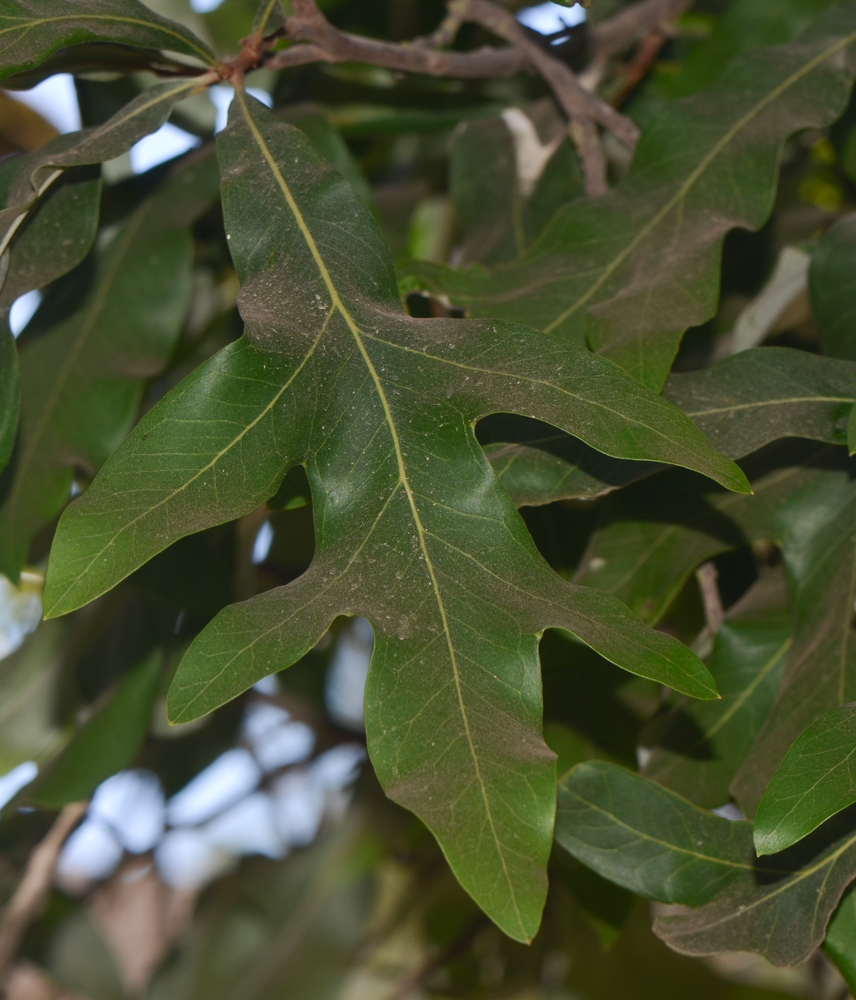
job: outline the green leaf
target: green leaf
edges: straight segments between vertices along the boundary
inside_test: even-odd
[[[664,391],[665,396],[681,407],[718,450],[732,458],[742,457],[775,440],[787,437],[800,437],[837,444],[846,443],[848,419],[856,396],[856,365],[851,369],[847,362],[829,359],[788,348],[762,347],[744,351],[698,372],[671,375]]]
[[[674,950],[690,955],[709,955],[733,951],[756,951],[777,966],[794,966],[806,961],[823,940],[827,924],[844,891],[856,872],[856,835],[853,831],[855,815],[852,809],[838,815],[801,843],[771,859],[758,859],[742,877],[710,903],[687,915],[658,917],[653,930]]]
[[[856,988],[856,895],[851,887],[844,895],[828,926],[823,948],[829,957],[833,960],[846,981],[852,994]]]
[[[0,15],[0,81],[13,74],[32,69],[62,48],[86,42],[110,42],[175,51],[201,59],[205,64],[213,64],[215,58],[211,50],[186,28],[157,14],[138,0],[93,0],[72,4],[65,0],[5,0]]]
[[[856,591],[856,487],[853,477],[853,461],[842,458],[798,489],[773,512],[772,537],[779,540],[791,584],[794,610],[794,640],[781,688],[770,715],[731,786],[734,795],[746,815],[753,815],[769,782],[797,737],[832,708],[856,700],[856,648],[853,613]]]
[[[751,824],[744,821],[732,822],[700,809],[656,783],[609,762],[595,761],[577,765],[559,785],[555,840],[570,853],[604,877],[646,897],[663,902],[699,906],[715,898],[723,889],[752,871],[753,852]]]
[[[717,456],[687,418],[610,363],[536,332],[495,322],[410,319],[400,304],[389,251],[362,201],[294,129],[239,92],[228,128],[218,137],[227,235],[242,285],[240,303],[247,334],[192,374],[149,413],[85,495],[64,514],[52,552],[45,608],[51,617],[90,601],[181,536],[244,515],[275,494],[288,467],[305,464],[315,508],[316,554],[310,569],[292,584],[223,610],[192,644],[169,693],[173,721],[195,719],[239,694],[265,675],[294,663],[318,641],[337,614],[363,614],[377,635],[366,695],[366,722],[371,758],[388,795],[418,814],[436,834],[460,882],[510,936],[528,941],[537,928],[544,899],[555,796],[553,756],[542,741],[538,638],[547,626],[565,627],[618,665],[705,698],[717,696],[706,672],[694,655],[669,637],[645,630],[618,601],[564,583],[547,567],[477,444],[472,427],[486,413],[513,408],[551,420],[597,447],[631,458],[678,458],[703,467],[736,489],[746,489],[736,467]]]
[[[602,198],[575,202],[559,211],[535,246],[517,263],[459,272],[421,265],[414,270],[428,288],[446,294],[472,316],[501,315],[584,344],[619,363],[638,379],[658,390],[663,386],[684,330],[714,316],[718,299],[721,244],[726,231],[736,226],[755,230],[765,223],[772,207],[782,144],[795,130],[828,125],[845,109],[856,70],[856,6],[849,2],[828,10],[797,42],[739,57],[711,89],[666,107],[648,124],[638,145],[632,167],[618,187]]]
[[[781,579],[776,575],[770,580],[762,579],[730,612],[717,634],[713,650],[707,665],[716,682],[722,698],[719,702],[694,703],[683,700],[675,704],[656,727],[656,743],[644,768],[645,775],[702,807],[715,808],[729,801],[729,785],[764,722],[776,696],[792,641],[790,619]]]
[[[55,287],[29,325],[20,354],[22,405],[18,446],[0,487],[0,570],[15,581],[26,560],[31,538],[60,512],[68,497],[76,465],[93,474],[126,435],[136,416],[145,379],[159,373],[170,354],[189,307],[192,247],[188,225],[215,197],[218,174],[211,153],[193,159],[175,174],[162,191],[147,200],[96,256],[91,268],[70,275]]]
[[[790,748],[760,802],[755,820],[754,842],[758,855],[776,854],[801,840],[827,819],[856,802],[856,781],[851,762],[856,746],[856,705],[851,703],[832,708],[797,738]]]
[[[832,448],[808,443],[797,450],[793,445],[774,447],[743,461],[756,495],[748,497],[725,493],[684,472],[668,471],[635,484],[607,498],[600,508],[596,529],[581,560],[575,581],[615,595],[650,624],[660,620],[695,568],[717,554],[759,540],[775,540],[780,534],[775,512],[797,488],[816,479],[831,461]]]
[[[0,473],[5,468],[13,449],[17,429],[20,404],[20,389],[17,350],[14,337],[5,321],[0,328]]]
[[[17,168],[17,173],[9,188],[10,192],[6,207],[0,210],[0,253],[5,250],[32,208],[68,168],[101,163],[121,155],[141,138],[155,131],[165,123],[175,105],[201,86],[199,79],[161,82],[145,91],[100,126],[59,137],[42,150],[13,163]]]
[[[161,672],[162,656],[157,650],[126,675],[109,701],[86,722],[56,759],[52,761],[27,790],[27,799],[41,806],[53,809],[89,797],[100,783],[130,764],[138,752],[147,733]]]
[[[565,135],[567,130],[550,100],[533,104],[525,112],[517,108],[507,109],[503,113],[460,125],[454,134],[449,169],[449,188],[463,231],[462,243],[455,251],[460,266],[478,262],[492,264],[515,259],[538,237],[552,214],[562,205],[583,194],[582,178],[576,157]],[[484,169],[487,162],[492,166],[488,172]]]
[[[812,256],[809,272],[809,286],[813,313],[816,321],[825,353],[836,358],[856,359],[856,266],[856,214],[850,214],[839,220],[825,232]]]
[[[659,470],[663,467],[654,463],[628,461],[612,458],[588,446],[578,439],[539,421],[505,415],[496,415],[481,422],[478,427],[478,437],[497,477],[508,492],[516,506],[548,504],[556,500],[581,497],[593,499]]]

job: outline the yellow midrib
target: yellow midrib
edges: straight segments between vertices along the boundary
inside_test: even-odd
[[[372,378],[385,415],[396,456],[400,484],[406,492],[418,538],[437,603],[452,668],[460,711],[477,781],[481,792],[487,818],[502,866],[521,932],[527,934],[517,901],[513,883],[508,870],[501,841],[497,832],[464,701],[459,668],[448,619],[436,574],[427,544],[425,532],[407,474],[397,429],[383,385],[367,351],[358,326],[341,299],[312,234],[286,180],[252,117],[243,92],[236,88],[236,96],[249,129],[272,173],[305,240],[334,306],[345,320]]]
[[[680,205],[691,189],[716,158],[736,137],[750,123],[781,95],[824,62],[856,40],[856,31],[833,44],[777,86],[734,124],[712,148],[677,191],[617,256],[604,269],[586,293],[548,325],[544,328],[544,332],[551,332],[574,313],[588,302],[619,267],[676,206]]]

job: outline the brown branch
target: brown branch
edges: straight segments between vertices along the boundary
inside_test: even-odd
[[[656,60],[667,39],[665,35],[655,31],[644,39],[624,74],[625,82],[623,87],[611,102],[614,107],[618,108],[624,103],[647,74]]]
[[[717,582],[718,578],[718,571],[713,561],[707,561],[696,571],[696,575],[702,599],[707,627],[712,636],[716,636],[724,621],[724,611]]]
[[[67,839],[85,815],[88,803],[80,802],[65,805],[47,834],[30,855],[23,878],[0,919],[0,980],[3,977],[15,956],[30,925],[40,914],[50,890],[57,861]]]
[[[590,43],[592,52],[596,58],[604,58],[618,53],[638,42],[650,33],[655,31],[665,35],[669,33],[673,21],[691,5],[692,0],[643,0],[643,2],[630,6],[614,17],[592,28],[590,32]]]

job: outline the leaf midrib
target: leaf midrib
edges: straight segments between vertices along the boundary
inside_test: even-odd
[[[394,447],[399,477],[398,485],[403,487],[407,496],[418,538],[437,603],[453,673],[459,708],[486,816],[502,867],[511,900],[521,933],[529,939],[516,896],[514,884],[507,867],[504,849],[496,828],[486,784],[482,773],[464,700],[460,672],[448,617],[428,546],[425,531],[408,477],[396,424],[380,377],[366,349],[362,332],[341,299],[314,238],[284,176],[251,115],[244,93],[237,87],[235,93],[248,127],[277,183],[313,258],[334,306],[343,317],[371,376],[381,403]]]
[[[677,205],[681,204],[691,189],[721,152],[736,138],[738,134],[770,105],[789,89],[824,62],[856,40],[856,31],[833,44],[777,86],[733,125],[701,161],[678,190],[617,256],[606,266],[592,285],[577,301],[543,329],[547,333],[551,332],[588,302],[620,266]]]
[[[196,44],[194,40],[181,33],[161,24],[150,22],[143,19],[116,15],[100,15],[85,13],[77,13],[72,15],[61,15],[28,21],[5,28],[0,29],[0,36],[13,32],[25,32],[44,24],[54,24],[61,21],[105,21],[137,25],[142,26],[150,30],[157,30],[180,40],[193,48],[195,52],[199,53],[206,63],[211,64],[211,54],[207,49]],[[6,48],[10,47],[22,39],[14,39]]]

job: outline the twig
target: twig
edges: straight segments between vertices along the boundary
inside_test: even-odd
[[[486,918],[479,916],[459,936],[443,949],[436,950],[429,954],[420,966],[395,987],[385,1000],[406,1000],[420,986],[426,981],[433,972],[452,961],[464,952],[478,932],[487,922]]]
[[[590,43],[593,54],[597,57],[607,57],[621,52],[639,41],[651,32],[656,31],[662,34],[668,34],[672,22],[691,5],[692,0],[643,0],[643,2],[630,6],[614,17],[592,28],[590,35]]]
[[[718,577],[718,572],[715,565],[712,561],[707,561],[696,571],[696,575],[700,590],[708,629],[712,635],[716,635],[724,621],[724,611],[717,583]]]
[[[665,35],[654,31],[643,41],[625,72],[625,84],[616,96],[611,101],[612,105],[617,108],[623,104],[648,72],[655,61],[667,39]]]
[[[77,802],[65,806],[44,838],[31,853],[22,880],[0,919],[0,980],[4,976],[19,948],[25,934],[30,925],[39,915],[49,894],[57,861],[64,843],[82,819],[88,806],[88,802]]]

